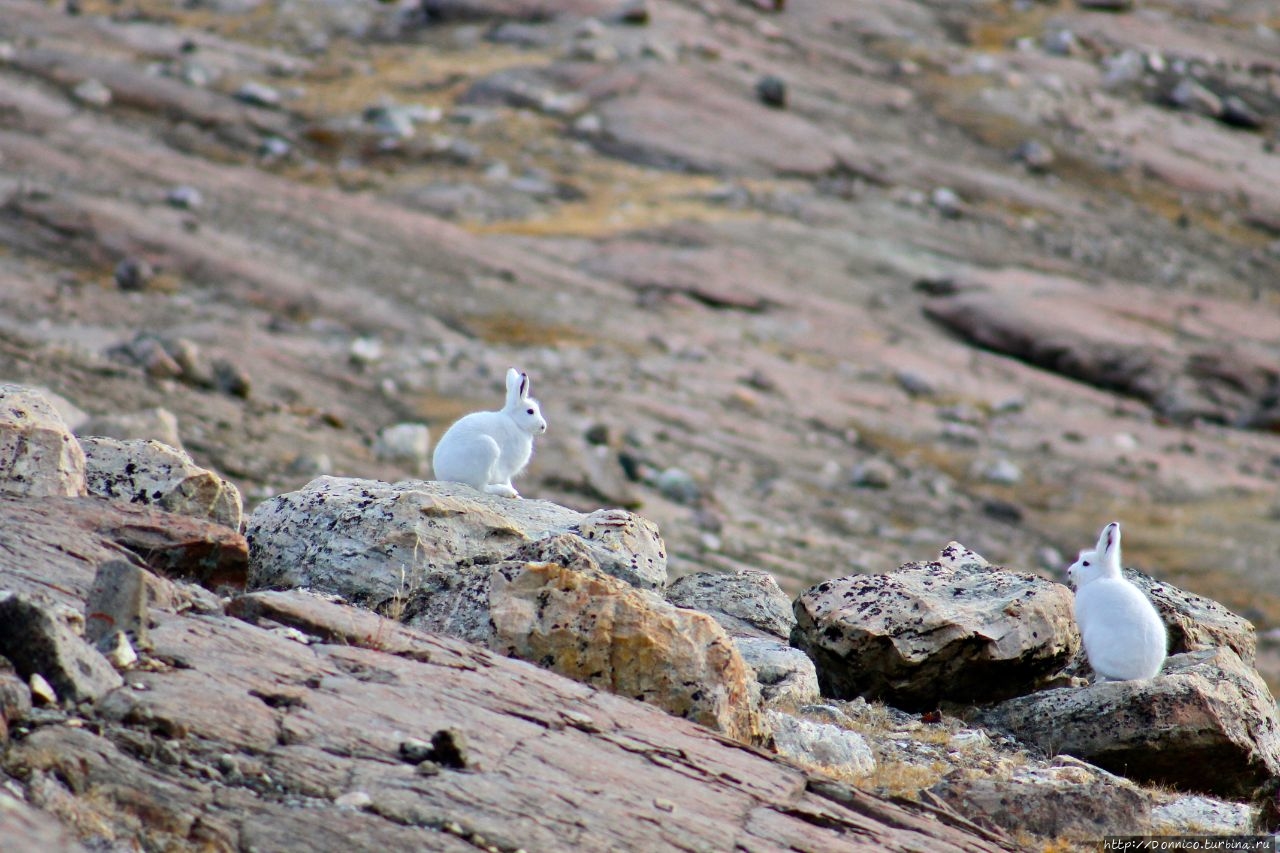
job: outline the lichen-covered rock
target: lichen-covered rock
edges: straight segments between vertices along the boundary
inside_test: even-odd
[[[39,391],[21,385],[3,384],[0,388],[0,492],[31,497],[56,496],[77,496],[86,494],[84,452],[54,407]]]
[[[1010,778],[997,778],[981,772],[956,771],[929,790],[962,814],[981,814],[1002,828],[1027,832],[1047,838],[1069,837],[1089,838],[1146,832],[1151,824],[1152,796],[1131,782],[1074,759],[1059,756],[1050,767],[1026,767],[1015,771]]]
[[[555,563],[510,564],[493,572],[490,582],[490,612],[495,634],[493,648],[504,654],[528,660],[587,684],[662,707],[669,712],[707,725],[745,742],[761,742],[768,736],[752,698],[750,671],[730,639],[712,618],[671,605],[652,591],[637,589],[603,572],[563,566]]]
[[[187,453],[153,440],[121,440],[104,437],[85,437],[80,440],[85,453],[88,490],[90,494],[133,503],[154,504],[170,512],[209,520],[239,531],[244,504],[239,490],[231,483],[212,471],[197,466]]]
[[[1253,833],[1255,820],[1255,809],[1247,803],[1234,802],[1198,795],[1187,795],[1171,798],[1166,802],[1155,805],[1151,811],[1151,833],[1161,835],[1191,835],[1195,834],[1246,835]]]
[[[1268,778],[1280,774],[1280,727],[1275,702],[1259,676],[1230,649],[1220,648],[1169,657],[1161,675],[1149,680],[1102,683],[1079,689],[1051,690],[1012,699],[976,715],[977,722],[1008,731],[1023,741],[1051,751],[1073,755],[1130,778],[1225,796],[1243,796]]]
[[[761,697],[765,706],[789,709],[821,700],[816,670],[812,661],[804,652],[776,639],[755,637],[734,637],[734,642],[744,660],[753,672],[761,690]]]
[[[659,587],[666,582],[666,554],[655,526],[643,518],[618,510],[604,510],[586,515],[546,501],[508,499],[484,494],[459,484],[414,481],[395,484],[325,476],[315,480],[302,489],[263,502],[248,519],[246,535],[251,544],[251,588],[283,588],[302,586],[342,595],[349,600],[383,609],[409,598],[419,586],[436,584],[438,575],[451,576],[466,566],[494,564],[522,552],[524,559],[560,560],[564,549],[588,552],[602,570],[638,586]],[[553,536],[566,535],[577,541],[571,547]]]
[[[677,606],[694,609],[712,615],[731,635],[743,637],[765,637],[788,638],[795,623],[791,600],[781,589],[773,575],[763,571],[743,569],[732,573],[700,572],[684,576],[672,582],[666,592],[667,599]]]
[[[822,768],[828,772],[835,772],[843,776],[866,776],[875,771],[876,761],[870,747],[861,734],[827,723],[818,722],[775,711],[768,711],[765,716],[773,732],[775,748],[781,754],[806,764]]]
[[[1255,628],[1249,621],[1231,611],[1217,601],[1191,593],[1132,569],[1123,569],[1124,576],[1149,597],[1165,623],[1169,636],[1169,654],[1178,654],[1217,647],[1231,648],[1245,664],[1252,664],[1256,655],[1257,641]]]
[[[1030,691],[1060,670],[1080,646],[1073,623],[1071,591],[1034,575],[987,567],[985,561],[953,542],[943,553],[943,561],[907,564],[890,574],[851,576],[825,582],[806,591],[795,602],[796,625],[791,640],[815,661],[824,696],[842,698],[864,696],[915,711],[935,707],[941,702],[968,703],[995,701]]]

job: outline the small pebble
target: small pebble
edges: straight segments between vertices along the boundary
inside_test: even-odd
[[[785,108],[787,103],[787,87],[785,81],[774,75],[766,75],[759,80],[756,85],[756,93],[759,100],[765,105],[779,109]]]
[[[112,101],[112,91],[96,79],[90,78],[82,81],[73,88],[72,93],[74,97],[82,103],[99,107],[107,107]]]

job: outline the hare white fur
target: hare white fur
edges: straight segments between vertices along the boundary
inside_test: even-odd
[[[1120,572],[1120,525],[1113,521],[1102,530],[1095,550],[1082,551],[1066,573],[1075,586],[1074,611],[1089,662],[1100,681],[1121,681],[1152,678],[1161,670],[1167,651],[1167,637],[1165,625],[1151,601]]]
[[[529,396],[530,384],[528,375],[511,367],[506,376],[506,399],[502,410],[471,413],[456,421],[439,440],[433,454],[434,476],[439,480],[463,483],[491,494],[514,498],[521,497],[510,482],[527,466],[532,454],[534,436],[546,432],[547,426],[537,401]]]

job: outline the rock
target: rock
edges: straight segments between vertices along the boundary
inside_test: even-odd
[[[1073,624],[1071,591],[1033,575],[986,568],[953,543],[943,552],[944,562],[910,563],[886,575],[852,576],[825,582],[805,591],[794,604],[797,623],[790,640],[814,660],[824,696],[847,699],[862,696],[885,701],[908,710],[930,710],[940,702],[969,703],[994,701],[1031,690],[1061,669],[1080,646]]]
[[[79,590],[83,601],[99,565],[121,557],[122,550],[158,574],[195,581],[213,590],[223,586],[244,587],[249,554],[244,536],[223,526],[145,506],[117,503],[92,496],[88,498],[45,498],[35,502],[0,498],[0,550],[28,555],[26,564],[9,567],[5,585],[18,591],[47,592],[46,586],[36,580],[42,573],[55,572],[60,585]]]
[[[734,642],[745,663],[750,667],[761,690],[761,697],[765,706],[788,710],[821,700],[816,670],[813,663],[805,653],[779,640],[768,638],[736,636]]]
[[[444,22],[497,19],[541,22],[558,17],[582,17],[608,14],[617,4],[617,0],[421,0],[422,14],[428,22]]]
[[[1161,675],[1147,681],[1107,682],[1083,688],[1051,690],[1009,700],[974,716],[983,725],[1003,729],[1029,744],[1075,756],[1132,779],[1223,796],[1243,797],[1268,778],[1280,774],[1280,725],[1274,700],[1259,676],[1230,649],[1220,648],[1169,657]]]
[[[242,497],[235,486],[212,471],[197,466],[186,453],[156,441],[136,440],[123,441],[104,437],[88,437],[80,441],[85,453],[89,494],[137,504],[154,504],[170,512],[208,520],[239,531],[242,519]]]
[[[430,431],[427,425],[420,423],[400,423],[383,429],[378,434],[373,446],[374,456],[380,460],[402,464],[414,473],[422,473],[427,469],[431,450]]]
[[[701,572],[687,575],[672,582],[666,590],[666,598],[674,605],[700,611],[714,617],[731,636],[783,639],[789,638],[795,620],[790,599],[780,588],[775,578],[767,572],[749,569],[741,569],[733,573]]]
[[[1221,99],[1206,87],[1190,78],[1186,77],[1178,80],[1168,94],[1167,99],[1172,106],[1211,118],[1216,118],[1222,114],[1223,108]]]
[[[861,734],[831,724],[816,722],[777,711],[767,711],[766,718],[774,734],[774,744],[780,754],[844,778],[870,775],[876,768],[876,762],[869,746]]]
[[[1083,9],[1112,12],[1123,12],[1132,10],[1135,5],[1135,0],[1077,0],[1078,6]]]
[[[136,412],[96,416],[88,419],[76,430],[79,437],[98,436],[117,439],[121,441],[150,439],[180,450],[183,448],[176,416],[166,409],[157,407]]]
[[[667,498],[677,503],[688,505],[695,505],[702,499],[702,489],[695,479],[685,471],[679,468],[672,467],[664,470],[658,475],[654,483],[657,489]]]
[[[0,837],[4,838],[6,844],[16,850],[39,851],[58,851],[62,853],[85,853],[85,849],[73,836],[69,830],[58,822],[57,818],[45,811],[35,808],[5,789],[0,789]]]
[[[1025,141],[1018,146],[1014,154],[1015,159],[1025,164],[1030,171],[1037,172],[1046,172],[1053,164],[1056,158],[1052,148],[1039,140],[1031,139]]]
[[[758,100],[767,106],[783,110],[787,104],[787,89],[785,81],[776,75],[765,75],[756,84],[755,89]]]
[[[930,195],[930,201],[933,206],[944,218],[951,219],[959,218],[963,214],[965,205],[958,193],[947,187],[936,187]]]
[[[1021,481],[1022,472],[1018,465],[1008,458],[1002,457],[976,466],[973,475],[986,482],[999,485],[1014,485]]]
[[[621,23],[637,26],[649,25],[652,13],[650,7],[649,0],[625,0],[615,14],[617,20]]]
[[[465,92],[459,103],[474,105],[488,105],[499,104],[520,109],[530,109],[551,116],[562,118],[572,118],[580,115],[590,109],[591,101],[579,92],[564,90],[536,69],[526,68],[508,68],[490,75],[480,80]]]
[[[551,563],[527,563],[507,571],[495,571],[491,579],[490,612],[495,634],[494,649],[504,654],[528,660],[585,683],[653,704],[673,714],[699,722],[744,742],[762,742],[767,735],[748,689],[753,677],[730,639],[711,617],[671,606],[649,590],[640,590],[598,571],[584,571]]]
[[[203,205],[203,195],[197,188],[187,185],[177,185],[168,190],[165,197],[166,202],[171,206],[178,209],[194,211],[200,209]]]
[[[0,598],[0,654],[12,662],[18,673],[29,679],[34,673],[42,676],[60,694],[75,702],[96,700],[108,691],[121,686],[122,680],[106,659],[78,637],[47,608],[25,596],[9,593]]]
[[[860,488],[886,489],[893,485],[898,476],[896,467],[888,461],[877,457],[871,457],[860,462],[854,466],[851,475],[851,483]]]
[[[58,495],[73,496],[86,494],[84,451],[48,400],[36,390],[19,385],[3,384],[0,388],[0,492],[31,497]]]
[[[116,670],[122,671],[130,668],[139,660],[138,655],[128,637],[123,631],[115,631],[98,641],[95,647]]]
[[[1152,799],[1150,794],[1128,781],[1074,759],[1060,757],[1049,767],[1027,767],[1016,770],[1010,778],[996,778],[963,770],[955,771],[929,790],[961,814],[984,816],[1000,827],[1048,838],[1068,837],[1093,839],[1108,836],[1142,834],[1151,826]]]
[[[34,703],[38,706],[52,708],[59,705],[58,695],[48,680],[38,673],[32,673],[28,681],[30,694]]]
[[[1175,797],[1151,808],[1151,833],[1157,835],[1250,835],[1254,830],[1254,810],[1249,804],[1226,801],[1197,795]]]
[[[4,660],[0,662],[0,746],[9,743],[10,731],[14,725],[27,717],[32,709],[32,695],[28,682],[14,671],[11,662]]]
[[[624,576],[630,581],[656,588],[666,584],[666,554],[656,529],[650,522],[622,511],[599,511],[587,516],[545,501],[500,499],[457,484],[430,482],[381,483],[376,481],[320,477],[301,490],[265,500],[247,521],[247,534],[253,554],[252,588],[287,588],[304,586],[341,595],[353,601],[380,608],[436,577],[449,577],[465,566],[489,564],[509,558],[526,545],[561,533],[578,539],[604,571]]]
[[[147,606],[147,579],[145,570],[125,560],[113,560],[103,563],[97,570],[85,604],[85,639],[93,645],[117,632],[125,632],[138,647],[146,648],[149,644]]]
[[[72,90],[73,96],[81,103],[96,107],[103,108],[110,105],[113,99],[113,95],[110,89],[97,79],[88,78],[75,85]]]
[[[1223,98],[1221,111],[1216,117],[1225,124],[1231,126],[1251,130],[1259,130],[1265,128],[1266,122],[1262,114],[1243,99],[1236,95],[1229,95]]]
[[[234,97],[242,102],[256,106],[271,108],[277,108],[281,102],[280,93],[273,87],[253,81],[247,81],[236,90]]]
[[[145,259],[126,257],[117,264],[114,271],[114,279],[117,286],[123,291],[136,292],[146,290],[155,276],[155,270]]]
[[[1257,646],[1256,630],[1250,622],[1234,613],[1218,602],[1181,589],[1132,569],[1123,569],[1123,575],[1149,597],[1164,621],[1169,635],[1170,655],[1219,647],[1231,648],[1247,665],[1254,662]]]

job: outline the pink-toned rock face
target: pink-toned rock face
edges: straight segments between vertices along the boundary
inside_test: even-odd
[[[1013,699],[977,715],[983,724],[1010,731],[1022,740],[1077,757],[1133,779],[1235,797],[1247,796],[1256,786],[1280,772],[1280,725],[1274,700],[1258,673],[1228,648],[1210,649],[1170,657],[1157,678],[1130,682],[1107,682],[1083,688],[1051,690]]]

